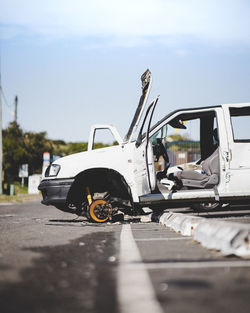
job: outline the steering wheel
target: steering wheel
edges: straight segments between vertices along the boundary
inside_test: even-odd
[[[164,160],[167,164],[166,168],[164,170],[157,173],[157,179],[160,180],[165,177],[166,177],[167,172],[170,165],[169,160],[169,158],[165,148],[163,144],[161,139],[159,138],[157,138],[157,142],[155,146],[155,153],[157,161],[158,161],[160,156],[162,156]]]

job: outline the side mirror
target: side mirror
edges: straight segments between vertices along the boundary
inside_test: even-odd
[[[172,120],[169,122],[169,125],[173,127],[174,128],[182,129],[186,129],[186,127],[183,122],[182,120],[176,118]]]

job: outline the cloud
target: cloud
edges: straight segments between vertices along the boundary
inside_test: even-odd
[[[225,44],[232,44],[237,43],[250,44],[250,3],[246,0],[163,0],[47,0],[39,1],[27,0],[2,0],[0,16],[2,27],[2,38],[9,38],[16,35],[38,34],[45,39],[51,38],[56,39],[76,37],[87,37],[91,36],[112,39],[112,44],[121,45],[142,45],[155,38],[159,38],[172,37],[181,39],[188,37],[207,42]]]

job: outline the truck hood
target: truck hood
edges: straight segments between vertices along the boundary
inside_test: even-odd
[[[149,69],[148,69],[142,74],[141,78],[142,90],[142,94],[140,98],[138,106],[135,113],[134,117],[127,133],[124,139],[124,143],[129,142],[130,142],[132,137],[138,126],[144,110],[147,100],[150,91],[152,79],[152,75]]]
[[[116,170],[119,170],[122,160],[124,157],[123,149],[121,145],[113,146],[94,150],[81,152],[69,155],[56,160],[53,164],[57,164],[61,167],[59,172],[56,177],[42,177],[48,179],[72,178],[81,172],[88,169],[97,168],[112,168]]]

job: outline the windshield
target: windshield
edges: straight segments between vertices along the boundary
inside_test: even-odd
[[[168,131],[168,126],[167,124],[165,125],[161,128],[154,134],[150,138],[150,139],[152,143],[152,144],[156,144],[157,143],[157,139],[160,139],[166,141],[166,139]]]

